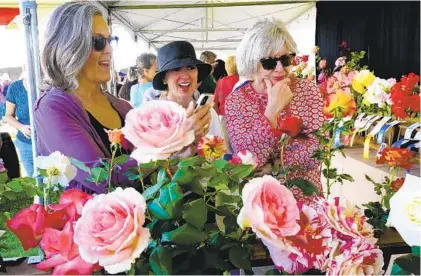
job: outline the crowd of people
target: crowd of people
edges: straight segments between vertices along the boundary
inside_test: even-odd
[[[236,56],[229,56],[224,63],[211,51],[202,52],[198,60],[193,45],[187,41],[174,41],[160,48],[156,54],[142,53],[121,82],[122,74],[111,74],[112,48],[110,44],[114,39],[100,9],[95,5],[85,2],[65,3],[55,9],[47,26],[41,64],[43,71],[42,93],[34,106],[34,125],[37,133],[36,140],[39,155],[48,155],[56,151],[84,162],[89,166],[95,165],[99,158],[111,158],[110,145],[106,131],[124,127],[126,112],[152,100],[166,100],[176,102],[188,111],[187,129],[194,130],[196,141],[207,134],[225,137],[234,153],[247,149],[258,158],[260,169],[280,158],[279,144],[280,134],[278,121],[291,115],[303,119],[307,133],[319,128],[324,120],[322,113],[322,98],[315,83],[302,79],[296,79],[290,74],[291,62],[297,50],[296,44],[283,23],[274,19],[265,19],[258,22],[246,32],[238,47]],[[32,141],[29,123],[28,100],[25,79],[11,83],[5,97],[7,122],[19,130],[15,141],[24,167],[30,176],[33,172],[29,151]],[[300,165],[305,168],[301,176],[315,184],[321,191],[320,164],[309,157],[319,146],[318,141],[310,135],[308,140],[292,139],[285,151],[284,160],[289,165]],[[71,185],[92,193],[102,193],[101,186],[85,182],[86,172],[80,170]],[[202,93],[213,94],[214,102],[195,110],[195,102]],[[112,77],[117,79],[116,93],[104,91],[103,84],[109,82]],[[188,154],[196,154],[191,148]]]

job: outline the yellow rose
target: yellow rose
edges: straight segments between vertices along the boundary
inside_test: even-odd
[[[356,74],[353,80],[352,87],[354,90],[361,94],[364,94],[367,90],[368,86],[372,84],[373,83],[375,79],[375,75],[371,72],[368,70],[363,70]]]

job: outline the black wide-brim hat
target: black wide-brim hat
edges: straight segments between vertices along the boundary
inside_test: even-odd
[[[198,70],[198,78],[197,82],[199,83],[205,79],[210,73],[212,68],[210,64],[205,63],[196,58],[196,54],[194,48],[192,44],[186,41],[175,41],[165,45],[158,50],[157,58],[158,64],[158,71],[155,76],[152,83],[155,90],[167,90],[167,85],[163,82],[166,72],[170,70],[187,66],[196,66]]]

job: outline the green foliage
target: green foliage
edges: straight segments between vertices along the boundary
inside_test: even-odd
[[[366,208],[364,211],[364,213],[367,218],[367,222],[371,224],[373,227],[375,236],[379,237],[386,229],[386,224],[389,212],[389,210],[385,211],[382,206],[380,202],[371,202],[362,205]]]
[[[415,254],[407,254],[409,255],[402,256],[395,259],[392,269],[391,275],[408,275],[412,274],[416,275],[420,275],[420,256],[416,256]]]

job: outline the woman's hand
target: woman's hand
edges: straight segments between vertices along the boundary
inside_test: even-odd
[[[292,100],[293,96],[290,86],[291,82],[291,78],[286,78],[272,85],[271,80],[265,79],[267,89],[268,99],[268,103],[265,110],[265,115],[269,120],[274,128],[278,127],[277,126],[277,118],[279,115],[289,103]]]
[[[23,135],[27,138],[31,138],[31,129],[29,125],[24,125],[18,130],[23,133]]]
[[[211,120],[211,111],[210,113],[211,106],[210,104],[206,105],[205,105],[199,109],[195,112],[194,104],[192,101],[187,109],[187,116],[188,118],[186,122],[187,124],[187,130],[194,130],[196,141],[197,141],[208,133]]]

